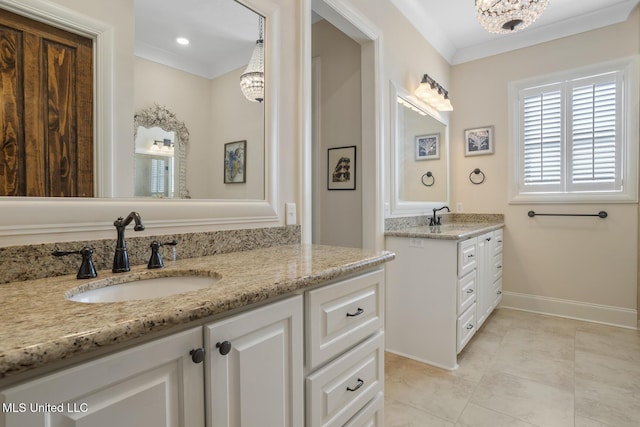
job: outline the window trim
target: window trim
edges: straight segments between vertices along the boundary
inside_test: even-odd
[[[635,56],[527,79],[510,82],[508,86],[509,118],[509,129],[510,141],[508,145],[509,161],[508,199],[510,204],[529,203],[638,203],[638,153],[639,81],[640,77],[639,66],[640,56]],[[622,136],[622,175],[623,189],[619,192],[562,192],[530,193],[520,192],[521,176],[523,172],[522,145],[520,138],[521,118],[519,93],[526,89],[551,85],[556,83],[604,73],[618,71],[623,73],[622,101],[621,99],[623,122],[621,130]],[[566,155],[567,149],[563,144],[562,150]]]

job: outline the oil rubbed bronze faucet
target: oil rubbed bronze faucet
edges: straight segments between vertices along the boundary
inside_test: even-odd
[[[130,268],[127,250],[124,235],[126,226],[133,220],[135,222],[134,231],[141,231],[145,229],[140,216],[138,212],[131,212],[126,218],[120,217],[114,222],[117,232],[117,239],[112,272],[116,273],[121,272],[126,272],[130,271]]]
[[[449,212],[450,212],[450,210],[448,206],[444,206],[438,209],[434,208],[433,211],[433,215],[431,219],[430,217],[430,221],[429,225],[432,226],[441,225],[441,217],[437,216],[436,217],[436,212],[445,209]]]

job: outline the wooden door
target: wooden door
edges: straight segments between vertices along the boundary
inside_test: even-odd
[[[0,196],[93,197],[93,77],[92,40],[0,9],[0,118]]]

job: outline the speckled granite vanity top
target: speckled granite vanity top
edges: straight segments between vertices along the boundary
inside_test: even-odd
[[[187,324],[234,309],[309,288],[325,282],[380,265],[396,256],[389,252],[376,252],[358,249],[312,245],[288,245],[170,262],[162,270],[147,270],[146,266],[132,267],[130,273],[113,274],[109,271],[98,271],[98,279],[118,281],[123,275],[140,273],[155,276],[170,275],[177,271],[219,276],[220,280],[209,288],[161,298],[111,303],[91,304],[70,301],[65,298],[66,292],[88,281],[77,280],[73,275],[11,283],[0,285],[0,379],[4,378],[113,344],[128,342],[148,334]]]
[[[428,216],[423,216],[399,218],[388,218],[385,222],[385,236],[438,239],[447,240],[460,240],[470,238],[484,233],[490,231],[504,227],[504,217],[500,214],[462,214],[455,213],[442,215],[442,224],[435,226],[428,226]]]

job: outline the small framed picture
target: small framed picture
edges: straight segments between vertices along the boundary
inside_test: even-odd
[[[246,140],[240,141],[226,143],[224,146],[224,183],[246,183]]]
[[[349,147],[328,148],[328,190],[356,190],[356,146],[347,146]]]
[[[418,136],[415,137],[415,160],[422,160],[439,159],[440,157],[439,145],[440,137],[440,133],[431,134]]]
[[[464,130],[465,152],[465,156],[483,155],[488,154],[493,154],[494,150],[493,141],[493,126],[486,126]]]

